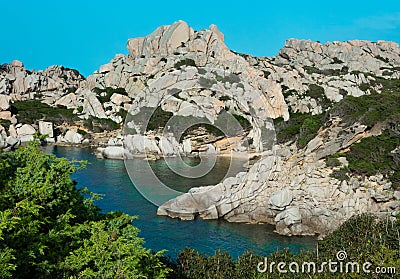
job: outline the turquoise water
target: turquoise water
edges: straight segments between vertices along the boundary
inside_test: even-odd
[[[199,219],[192,221],[181,221],[156,215],[157,207],[141,196],[132,183],[126,171],[124,162],[120,160],[105,160],[96,158],[90,149],[71,147],[47,146],[44,151],[54,154],[59,157],[65,157],[69,159],[86,160],[91,162],[86,168],[77,172],[72,178],[78,182],[78,187],[86,187],[93,192],[105,195],[102,200],[97,201],[97,205],[101,207],[103,211],[114,211],[119,210],[132,215],[137,215],[138,219],[134,221],[134,225],[142,231],[138,234],[146,240],[145,246],[155,251],[166,249],[166,254],[174,258],[180,250],[190,247],[206,254],[213,254],[215,250],[219,248],[229,252],[232,256],[236,257],[246,251],[253,251],[261,255],[266,256],[272,252],[289,247],[292,251],[297,252],[301,249],[309,249],[314,247],[317,240],[313,237],[289,237],[281,236],[273,232],[273,227],[269,225],[255,225],[231,223],[224,221],[206,221]],[[221,173],[225,173],[229,158],[218,158],[216,165],[209,175],[201,179],[195,179],[181,178],[168,170],[166,163],[162,160],[150,162],[159,179],[178,190],[185,191],[191,187],[218,183],[221,178]],[[234,172],[243,171],[242,160],[233,160]],[[136,164],[139,168],[145,161],[139,158],[133,160],[130,164]],[[187,164],[196,165],[196,159],[185,159]]]

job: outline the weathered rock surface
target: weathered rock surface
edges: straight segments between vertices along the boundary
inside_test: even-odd
[[[128,159],[132,158],[132,154],[122,146],[108,146],[105,148],[98,148],[98,150],[104,158],[113,159]]]
[[[366,127],[356,124],[346,129],[336,129],[341,125],[339,120],[321,130],[315,139],[305,148],[288,156],[283,156],[278,154],[288,154],[287,147],[283,146],[275,146],[272,152],[266,152],[262,158],[250,168],[249,173],[240,173],[234,178],[229,178],[215,186],[195,188],[187,193],[167,202],[159,207],[158,214],[183,219],[192,219],[198,216],[205,219],[212,219],[223,218],[231,222],[270,223],[276,225],[276,231],[281,234],[288,235],[311,235],[318,234],[325,235],[335,229],[354,214],[369,213],[390,214],[399,208],[400,204],[393,203],[395,192],[387,187],[386,181],[372,177],[368,180],[361,181],[353,177],[351,185],[330,177],[331,169],[326,167],[323,157],[347,148],[351,143],[369,135],[365,131]],[[367,189],[377,189],[372,192]]]
[[[53,128],[53,124],[52,122],[40,121],[38,123],[39,129],[40,130],[38,130],[41,135],[48,135],[49,138],[53,138],[54,136]]]
[[[74,144],[79,144],[82,142],[83,138],[83,136],[76,131],[74,130],[68,130],[63,137],[60,137],[59,141]]]
[[[148,133],[139,121],[131,121],[125,125],[135,132],[117,140],[103,140],[109,146],[99,150],[104,157],[123,159],[133,155],[146,154],[171,156],[196,152],[215,154],[223,148],[234,151],[252,150],[263,154],[247,173],[241,173],[214,186],[195,188],[159,207],[158,214],[193,220],[197,215],[205,219],[223,218],[232,222],[268,223],[275,224],[277,232],[288,235],[327,234],[352,215],[366,212],[387,214],[399,211],[399,193],[391,190],[386,180],[373,178],[364,180],[353,176],[348,183],[331,178],[332,169],[325,166],[324,157],[344,149],[371,133],[365,126],[357,124],[347,128],[340,125],[339,119],[331,119],[331,127],[325,127],[301,151],[292,146],[273,145],[274,126],[271,119],[281,117],[286,120],[290,117],[289,111],[313,114],[322,114],[334,103],[349,95],[358,97],[381,89],[376,78],[400,78],[400,49],[397,43],[378,41],[373,43],[365,41],[329,42],[325,44],[303,40],[289,39],[276,57],[255,57],[231,52],[224,42],[224,36],[214,24],[205,30],[195,31],[182,20],[167,26],[161,26],[146,37],[130,39],[127,44],[129,55],[119,54],[85,80],[77,71],[54,65],[42,71],[27,71],[19,60],[0,66],[0,119],[10,120],[9,129],[1,129],[0,146],[15,147],[32,136],[36,128],[19,124],[10,106],[15,101],[37,99],[52,106],[72,108],[82,121],[90,121],[93,117],[122,123],[125,114],[140,115],[142,108],[160,108],[178,117],[194,117],[215,125],[226,110],[249,120],[252,129],[241,135],[235,135],[236,145],[219,144],[216,139],[210,140],[203,134],[185,138],[181,144],[172,134]],[[75,129],[65,124],[53,128],[65,132],[56,140],[77,145],[83,141],[83,136]],[[49,123],[39,122],[38,130],[42,134],[54,135]],[[245,147],[244,138],[253,142]]]

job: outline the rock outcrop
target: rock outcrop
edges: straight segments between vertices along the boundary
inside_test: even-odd
[[[274,141],[275,129],[273,119],[281,118],[286,121],[295,113],[320,115],[348,95],[358,97],[381,91],[383,79],[400,79],[400,49],[397,43],[379,41],[375,42],[357,41],[319,43],[305,40],[289,39],[276,57],[255,57],[230,51],[224,42],[224,36],[214,24],[209,29],[196,31],[182,21],[160,27],[146,37],[129,39],[127,43],[128,55],[119,54],[85,79],[77,71],[58,66],[52,66],[42,71],[28,71],[22,62],[16,60],[0,66],[0,148],[11,149],[32,138],[35,132],[48,135],[48,141],[76,144],[98,141],[101,147],[98,151],[103,158],[124,159],[146,154],[152,158],[198,153],[213,155],[223,152],[247,151],[261,155],[259,160],[245,173],[229,178],[214,186],[195,188],[159,207],[158,214],[192,220],[197,216],[206,219],[222,218],[232,222],[267,223],[275,224],[278,232],[285,235],[327,234],[353,214],[368,212],[379,214],[388,214],[400,211],[399,192],[392,190],[385,179],[353,177],[347,182],[330,177],[333,169],[325,164],[326,156],[349,148],[356,142],[371,135],[372,131],[364,125],[354,123],[350,126],[342,126],[340,120],[333,117],[304,148],[298,149],[295,144],[278,144]],[[12,103],[24,100],[38,100],[54,108],[66,109],[75,116],[56,124],[40,118],[34,123],[22,122]],[[181,138],[185,129],[199,123],[213,125],[225,132],[224,136],[214,135],[202,127]],[[163,127],[148,125],[152,114],[171,114],[177,122],[160,122]],[[239,120],[250,124],[246,129],[235,129]],[[347,164],[343,157],[340,162]]]
[[[325,235],[332,231],[354,214],[371,213],[386,216],[396,212],[400,209],[400,203],[396,202],[399,192],[393,190],[386,186],[388,182],[381,178],[379,182],[373,177],[362,180],[355,177],[348,183],[331,177],[332,169],[327,167],[323,158],[340,150],[344,150],[354,142],[370,135],[365,126],[355,124],[348,128],[340,127],[340,122],[337,118],[332,125],[321,130],[315,139],[309,142],[308,147],[296,152],[292,152],[293,148],[276,145],[272,151],[264,152],[262,158],[250,168],[248,173],[240,173],[233,178],[228,178],[217,185],[196,188],[160,206],[158,210],[158,215],[165,215],[184,220],[193,219],[198,216],[204,219],[215,219],[222,218],[232,222],[265,223],[275,224],[277,233],[287,235],[312,235],[316,234]]]

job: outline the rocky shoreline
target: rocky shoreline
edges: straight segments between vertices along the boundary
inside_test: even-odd
[[[266,223],[275,225],[278,233],[286,235],[326,235],[354,214],[367,213],[394,218],[400,210],[400,195],[396,175],[400,146],[394,146],[400,133],[395,109],[390,116],[374,100],[364,101],[368,96],[384,96],[391,107],[397,106],[398,81],[400,77],[400,48],[395,42],[353,40],[345,42],[330,42],[323,44],[306,40],[288,39],[276,57],[256,57],[231,51],[224,43],[224,36],[214,24],[207,29],[196,31],[183,21],[178,21],[170,25],[160,27],[146,37],[129,39],[127,43],[128,55],[117,54],[113,59],[86,78],[73,69],[55,65],[40,71],[26,70],[22,62],[16,60],[0,66],[0,149],[9,150],[32,139],[35,133],[46,135],[48,143],[96,146],[99,155],[104,158],[123,159],[146,154],[149,160],[167,156],[198,154],[261,154],[248,171],[209,187],[197,188],[160,206],[157,214],[184,219],[202,218],[207,219],[223,218],[231,222]],[[370,138],[380,137],[389,131],[391,143],[385,146],[391,166],[385,166],[387,172],[363,173],[351,172],[346,155],[355,145]],[[327,164],[331,156],[335,156],[335,165]],[[342,171],[342,177],[333,177],[336,171]]]

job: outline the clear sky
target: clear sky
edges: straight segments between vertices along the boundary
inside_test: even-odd
[[[127,39],[147,35],[160,25],[168,25],[180,19],[185,21],[196,30],[205,29],[212,23],[216,24],[225,35],[225,43],[233,50],[258,56],[274,56],[288,38],[309,39],[322,42],[331,41],[343,41],[353,39],[400,41],[400,0],[362,1],[355,0],[317,1],[302,0],[292,1],[193,1],[154,1],[150,0],[136,1],[105,0],[89,1],[69,0],[65,1],[3,0],[0,6],[1,17],[0,46],[0,64],[8,63],[15,59],[21,60],[28,69],[39,70],[55,64],[77,69],[86,76],[90,74],[102,64],[108,63],[117,53],[128,53],[125,47]]]

